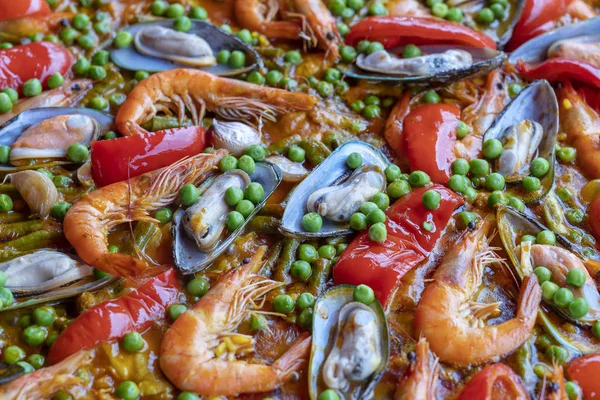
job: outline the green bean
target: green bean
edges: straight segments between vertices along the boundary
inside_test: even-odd
[[[26,220],[28,217],[25,215],[21,213],[15,212],[4,212],[0,213],[0,224],[4,224],[18,222]]]
[[[306,157],[311,164],[316,166],[326,159],[331,153],[331,150],[324,144],[316,139],[311,137],[309,137],[301,142],[300,145],[306,152]]]
[[[142,125],[143,128],[149,131],[153,131],[153,132],[161,130],[177,128],[184,126],[191,126],[192,124],[190,120],[186,119],[180,123],[179,119],[175,117],[171,116],[155,116],[155,117],[143,124]]]
[[[292,280],[290,276],[290,272],[291,265],[295,260],[296,253],[298,248],[300,244],[298,240],[289,238],[286,238],[283,244],[282,253],[277,264],[276,264],[273,276],[275,280],[289,284]]]
[[[41,229],[44,227],[44,222],[38,219],[36,220],[30,220],[5,224],[0,224],[0,240],[6,240],[15,239],[24,236]]]
[[[533,343],[533,339],[531,338],[516,350],[516,364],[515,371],[520,375],[524,382],[531,382],[536,380],[536,376],[533,370],[533,366],[532,362],[533,356],[532,351]]]
[[[133,240],[129,242],[128,248],[129,252],[133,254],[137,254],[137,251],[144,252],[146,248],[151,241],[154,237],[156,235],[160,233],[160,230],[156,224],[152,222],[148,221],[141,221],[136,224],[133,233]]]
[[[119,91],[123,90],[125,84],[125,80],[123,76],[119,73],[116,67],[109,63],[106,68],[107,75],[102,81],[94,85],[92,89],[87,92],[81,103],[83,104],[87,104],[94,98],[98,96],[107,96],[115,91]]]
[[[326,243],[333,246],[347,242],[347,236],[334,236],[336,237],[331,237],[326,239]]]
[[[302,137],[297,134],[285,138],[278,141],[270,145],[267,149],[267,154],[271,155],[272,154],[282,154],[286,152],[292,145],[298,145],[302,141]]]
[[[250,220],[247,226],[249,230],[256,232],[268,234],[278,234],[278,228],[280,224],[280,219],[274,217],[266,216],[256,216]]]
[[[0,184],[0,194],[14,194],[19,193],[17,189],[14,185],[6,183],[2,183],[4,184]]]
[[[29,251],[4,250],[0,250],[0,262],[4,262],[29,254],[33,252],[33,250]]]
[[[283,241],[279,241],[274,245],[270,247],[270,251],[268,256],[264,262],[259,272],[259,275],[270,277],[273,272],[273,268],[276,264],[280,256],[282,249],[283,245]]]
[[[320,295],[325,288],[325,285],[329,279],[330,274],[332,269],[332,265],[331,261],[323,258],[319,258],[314,262],[312,274],[308,282],[308,291],[316,297]]]
[[[260,210],[259,215],[268,216],[279,218],[283,217],[284,208],[282,204],[267,204]]]
[[[547,196],[542,203],[542,209],[544,218],[549,228],[554,232],[563,235],[568,235],[568,229],[564,222],[565,218],[563,208],[557,198],[554,192],[549,192]]]
[[[20,251],[28,251],[48,247],[59,247],[65,244],[65,239],[62,230],[59,228],[46,228],[21,237],[17,239],[0,244],[0,250],[8,250],[10,249]]]
[[[356,137],[345,132],[337,132],[335,133],[330,133],[325,135],[322,140],[324,144],[328,146],[331,150],[335,150],[336,148],[349,141],[357,139]]]

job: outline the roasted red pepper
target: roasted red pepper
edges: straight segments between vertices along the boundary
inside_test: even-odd
[[[568,376],[579,385],[582,390],[584,399],[593,399],[600,395],[600,381],[599,377],[600,365],[600,354],[591,354],[573,360],[568,364],[567,371]]]
[[[206,145],[206,133],[203,127],[197,126],[191,126],[148,133],[139,135],[122,137],[117,139],[98,141],[92,143],[91,149],[92,173],[95,184],[100,187],[131,178],[169,165],[187,156],[191,156],[201,153]]]
[[[593,86],[600,89],[600,69],[586,62],[578,60],[558,58],[549,59],[535,66],[531,66],[525,63],[521,59],[517,62],[516,67],[522,77],[528,80],[545,79],[552,82],[559,82],[569,80],[579,81],[589,86]]]
[[[568,7],[573,0],[526,0],[525,6],[520,18],[515,27],[511,39],[505,48],[511,52],[527,41],[554,28],[556,20],[566,13]]]
[[[55,73],[60,72],[64,77],[68,74],[74,61],[74,58],[67,48],[61,45],[50,42],[35,42],[26,45],[16,46],[12,48],[0,50],[0,88],[12,88],[20,91],[24,82],[34,78],[38,78],[47,89],[46,80]]]
[[[421,45],[426,44],[452,44],[483,48],[497,49],[493,39],[486,35],[460,24],[441,19],[424,17],[369,17],[363,19],[352,27],[345,39],[347,44],[354,46],[361,40],[379,41],[387,48],[392,48],[400,45],[409,44]]]
[[[447,184],[451,174],[451,164],[455,160],[454,147],[456,140],[456,132],[460,119],[460,110],[456,105],[440,104],[425,104],[415,108],[404,118],[402,135],[405,141],[411,169],[425,171],[434,183]]]
[[[341,255],[333,270],[335,284],[365,284],[371,287],[382,304],[386,303],[401,278],[409,271],[427,258],[439,239],[454,211],[463,204],[463,198],[439,184],[414,190],[397,201],[386,212],[387,239],[382,243],[376,243],[370,240],[367,231],[358,235]],[[433,211],[424,207],[422,200],[423,193],[433,188],[442,196],[439,207]]]
[[[469,381],[460,394],[457,400],[491,400],[495,399],[512,400],[524,400],[530,398],[518,375],[509,367],[500,363],[487,366],[480,371]]]
[[[41,16],[49,14],[51,11],[49,6],[46,0],[0,0],[0,21],[4,21],[14,19],[33,16]]]
[[[81,350],[90,348],[102,342],[120,338],[127,333],[134,331],[141,332],[150,327],[154,322],[165,318],[168,307],[177,301],[179,294],[179,287],[174,268],[170,269],[152,278],[138,288],[129,293],[97,305],[86,310],[67,327],[58,337],[49,352],[47,360],[49,364],[54,364]]]
[[[387,120],[384,133],[385,139],[388,145],[400,159],[405,159],[407,156],[407,145],[403,135],[404,120],[410,111],[410,106],[411,92],[406,90],[394,106]]]

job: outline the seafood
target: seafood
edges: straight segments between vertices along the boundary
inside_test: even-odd
[[[600,35],[594,36],[581,36],[575,39],[567,39],[554,42],[548,49],[548,58],[562,58],[577,59],[585,61],[595,66],[600,68]]]
[[[260,32],[271,38],[295,40],[301,37],[302,31],[302,24],[298,21],[275,20],[276,15],[280,12],[280,0],[237,0],[235,3],[235,11],[237,20],[241,25],[250,30]]]
[[[37,171],[26,170],[14,173],[9,175],[11,183],[14,185],[29,207],[33,215],[37,216],[48,217],[52,207],[59,199],[59,194],[52,180],[46,175]]]
[[[121,276],[136,276],[148,272],[148,266],[145,261],[126,254],[112,253],[108,251],[107,234],[116,225],[126,222],[152,219],[148,213],[171,203],[175,198],[182,187],[187,184],[196,184],[202,181],[226,153],[223,149],[209,154],[202,154],[181,160],[168,167],[141,175],[126,181],[118,182],[96,190],[74,204],[69,210],[64,220],[64,234],[83,261],[105,272]]]
[[[176,114],[181,122],[184,118],[186,109],[190,112],[193,123],[197,126],[204,115],[205,111],[212,111],[226,119],[273,119],[275,115],[288,111],[313,109],[317,99],[309,95],[264,87],[220,77],[199,70],[183,69],[174,69],[155,74],[137,85],[119,109],[115,121],[120,132],[125,135],[133,135],[147,132],[140,125],[149,120],[160,111]]]
[[[473,64],[473,59],[470,53],[463,50],[457,50],[451,49],[440,53],[435,53],[412,58],[400,58],[391,54],[384,50],[379,51],[366,56],[360,55],[356,61],[356,65],[364,70],[392,75],[404,75],[409,76],[414,75],[429,76],[456,69],[463,69],[469,67]]]
[[[488,219],[481,222],[476,229],[465,234],[460,243],[447,251],[433,277],[434,281],[426,287],[415,311],[415,330],[427,339],[433,351],[442,361],[462,365],[483,363],[512,352],[528,339],[534,326],[541,297],[541,290],[535,276],[529,276],[524,279],[520,290],[516,317],[497,325],[486,325],[485,321],[498,307],[497,303],[477,303],[469,300],[481,284],[486,265],[501,261],[487,243],[486,238],[492,226],[492,221]]]
[[[294,183],[302,181],[310,172],[300,163],[294,162],[290,160],[286,157],[278,155],[273,155],[266,158],[266,161],[270,162],[277,166],[281,170],[282,174],[282,178],[284,182],[290,182]]]
[[[241,320],[247,316],[248,308],[280,283],[255,275],[262,261],[266,248],[262,247],[247,264],[226,273],[194,307],[182,314],[166,333],[162,343],[160,354],[160,365],[164,374],[180,389],[194,392],[203,396],[230,395],[270,391],[291,378],[306,359],[310,344],[310,337],[301,337],[286,352],[271,365],[255,364],[236,360],[236,353],[247,354],[252,352],[252,337],[234,333]],[[234,350],[222,345],[226,341],[233,341],[239,344]]]
[[[432,400],[436,398],[436,392],[439,381],[439,360],[435,355],[430,352],[429,345],[426,339],[420,338],[417,343],[414,357],[406,373],[400,380],[394,396],[394,400],[407,400],[415,398],[426,400]]]
[[[416,0],[389,0],[386,5],[389,15],[394,16],[430,16],[431,14],[427,8],[423,6],[423,4]]]
[[[246,124],[238,122],[225,122],[214,119],[213,120],[211,131],[212,132],[211,139],[213,145],[217,148],[222,148],[227,150],[233,155],[238,156],[242,155],[245,149],[251,146],[260,144],[262,138],[260,133],[252,127]]]

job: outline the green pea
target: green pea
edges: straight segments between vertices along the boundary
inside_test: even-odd
[[[413,58],[421,56],[421,52],[420,48],[413,44],[409,44],[404,47],[403,52],[403,57],[406,58]]]
[[[311,329],[312,325],[313,317],[313,311],[311,308],[307,308],[301,312],[298,318],[298,324],[303,328],[308,330]]]
[[[344,0],[328,0],[327,3],[327,7],[331,12],[334,16],[341,16],[342,13],[346,6],[346,1]]]
[[[182,205],[187,207],[193,205],[198,199],[200,195],[199,190],[192,184],[186,184],[180,189],[179,194],[179,199]]]
[[[298,254],[300,259],[309,263],[315,261],[318,257],[318,253],[314,246],[313,246],[309,244],[303,244],[299,246]]]
[[[323,76],[323,78],[326,82],[333,83],[334,83],[340,80],[342,75],[340,70],[339,70],[335,68],[328,68],[325,72]]]
[[[347,0],[347,7],[348,7],[356,11],[358,11],[364,7],[365,3],[365,1],[363,0]]]
[[[498,190],[493,192],[488,196],[488,205],[490,208],[494,208],[495,204],[507,204],[508,202],[504,193]]]
[[[42,93],[43,88],[41,82],[36,77],[25,82],[22,87],[22,92],[25,97],[33,97],[37,96]]]
[[[365,97],[364,102],[367,105],[375,105],[379,106],[381,103],[381,101],[379,97],[374,95],[369,95]]]
[[[240,212],[236,211],[232,211],[227,214],[226,220],[226,224],[227,228],[231,233],[237,229],[243,224],[245,220],[243,215]]]
[[[73,400],[73,398],[66,390],[62,389],[60,389],[52,398],[52,400]]]
[[[118,247],[114,245],[110,245],[109,247],[108,245],[108,251],[112,253],[117,253],[119,252],[119,248]]]
[[[368,50],[370,46],[371,42],[367,40],[363,40],[358,42],[356,49],[358,53],[366,53]]]
[[[513,98],[517,96],[521,91],[522,89],[522,85],[517,83],[510,83],[508,87],[508,93],[511,98]]]
[[[137,332],[130,332],[125,334],[121,342],[122,346],[126,351],[131,352],[136,352],[141,351],[144,346],[144,341],[141,335]]]
[[[564,163],[569,163],[574,161],[576,157],[576,149],[572,147],[562,147],[556,151],[556,154],[559,160]]]
[[[525,190],[529,192],[535,191],[539,190],[541,186],[541,182],[538,178],[531,176],[529,176],[524,178],[522,183]]]
[[[333,86],[329,83],[324,81],[320,81],[317,85],[317,88],[316,88],[318,92],[322,97],[326,97],[330,96],[333,92]]]
[[[492,173],[486,177],[485,182],[485,186],[487,190],[493,191],[497,190],[501,190],[504,188],[505,184],[505,180],[504,176],[499,173]]]
[[[17,91],[15,89],[9,88],[5,88],[1,90],[0,93],[3,93],[7,95],[12,103],[14,103],[18,100],[19,96]]]
[[[463,211],[457,215],[457,218],[460,229],[474,229],[478,220],[479,220],[479,216],[476,214],[471,212]]]
[[[559,364],[563,364],[566,360],[568,358],[568,354],[567,350],[560,346],[552,345],[546,351],[546,355],[550,360],[555,361]]]
[[[284,61],[293,65],[297,65],[301,63],[302,61],[302,56],[299,50],[292,50],[287,52],[286,52],[284,56]]]
[[[531,162],[530,167],[530,171],[533,176],[539,178],[543,176],[548,172],[550,167],[549,163],[545,158],[539,157],[538,157]]]
[[[50,89],[52,89],[56,88],[60,86],[64,83],[64,79],[61,74],[57,72],[49,77],[47,84]]]
[[[71,204],[65,201],[59,201],[52,206],[50,213],[53,218],[60,220],[63,220],[71,206]]]
[[[240,68],[246,65],[246,58],[245,54],[241,51],[237,50],[233,50],[235,51],[232,51],[229,60],[229,66],[232,68]]]
[[[381,222],[380,222],[373,224],[369,229],[368,233],[370,240],[374,242],[381,243],[385,242],[385,241],[387,237],[387,230],[385,224]]]
[[[224,24],[220,26],[220,29],[225,32],[229,34],[231,34],[233,33],[230,25]]]
[[[446,19],[453,22],[458,22],[458,23],[462,22],[463,18],[463,13],[461,9],[456,7],[452,7],[448,9],[448,13],[446,15]]]
[[[155,212],[155,217],[161,224],[165,224],[171,221],[173,214],[170,208],[162,208]]]
[[[27,362],[36,369],[40,369],[43,365],[45,361],[45,357],[40,354],[33,354],[28,357],[27,358]]]
[[[36,325],[31,325],[24,330],[23,334],[23,338],[26,343],[30,346],[38,346],[42,344],[46,339],[47,333],[48,332]]]
[[[573,300],[574,296],[571,290],[567,288],[561,288],[556,291],[556,292],[553,297],[553,300],[554,304],[561,308],[565,308],[569,306],[569,305]]]
[[[194,6],[190,9],[189,18],[203,20],[207,20],[208,18],[208,14],[205,8],[198,6]]]
[[[187,283],[186,288],[187,292],[192,296],[197,297],[201,297],[205,295],[208,291],[210,287],[208,281],[204,278],[195,278]]]
[[[88,60],[84,58],[80,58],[73,66],[73,72],[77,75],[82,76],[87,75],[88,72],[91,65],[89,61]]]
[[[265,157],[265,148],[260,145],[253,145],[246,149],[245,154],[246,154],[256,161],[260,161],[264,159]]]
[[[592,328],[592,332],[595,338],[600,340],[600,321],[596,321],[598,322],[595,322]]]
[[[303,260],[298,260],[293,262],[290,268],[290,272],[293,277],[301,281],[307,281],[312,273],[311,267],[309,263]]]
[[[581,210],[577,209],[572,209],[568,211],[567,210],[566,217],[568,222],[573,225],[577,225],[582,223],[584,219],[585,215]]]
[[[431,9],[433,15],[440,18],[446,18],[447,15],[449,11],[449,7],[444,3],[435,3]]]
[[[484,7],[477,13],[476,18],[475,18],[477,22],[484,24],[488,24],[492,23],[495,19],[495,17],[494,13],[490,8]]]
[[[266,83],[270,86],[276,87],[280,83],[284,76],[283,75],[280,71],[275,70],[271,70],[267,73],[266,78]]]
[[[569,400],[576,400],[582,398],[582,394],[581,389],[577,383],[573,381],[569,381],[565,383],[565,390],[567,394]]]
[[[7,113],[11,111],[12,111],[13,103],[10,98],[6,93],[0,93],[0,114]]]
[[[56,312],[54,308],[49,306],[44,306],[35,309],[32,314],[34,322],[38,325],[42,326],[47,327],[51,326],[54,322],[56,318]]]
[[[350,227],[355,230],[360,231],[366,229],[367,225],[367,218],[365,214],[358,212],[351,215],[349,222]]]
[[[230,206],[236,206],[239,202],[243,200],[243,191],[241,188],[235,187],[230,187],[226,189],[224,196],[225,202]]]
[[[588,314],[590,308],[588,303],[585,298],[582,297],[574,299],[572,302],[570,302],[568,306],[570,315],[574,318],[577,319],[581,318]]]
[[[349,168],[354,169],[358,168],[362,165],[363,161],[362,156],[361,154],[357,152],[352,152],[348,157],[346,163],[347,164]]]
[[[478,159],[473,159],[470,163],[470,171],[474,176],[481,177],[487,176],[489,172],[489,164],[486,160]]]
[[[332,245],[324,245],[319,247],[318,251],[319,257],[327,259],[332,259],[334,258],[336,254],[335,247]]]
[[[185,10],[184,6],[180,4],[175,3],[170,5],[169,5],[166,10],[166,16],[169,18],[176,18],[184,15],[185,14]]]
[[[375,210],[379,209],[379,207],[375,203],[368,201],[370,202],[365,202],[361,204],[359,208],[360,212],[366,215]]]
[[[2,287],[6,284],[7,278],[6,273],[4,271],[0,271],[0,287]]]
[[[75,29],[68,27],[63,29],[62,29],[60,33],[59,34],[61,40],[67,45],[71,45],[78,36],[80,34]]]
[[[363,111],[363,114],[365,118],[369,119],[373,119],[379,117],[381,113],[381,110],[379,106],[375,105],[366,105]]]
[[[372,54],[376,52],[381,51],[385,49],[383,44],[379,42],[371,42],[366,52],[368,54]]]
[[[347,249],[348,245],[349,244],[343,243],[341,243],[336,245],[336,253],[338,256],[340,255]]]
[[[539,266],[534,269],[534,273],[537,277],[540,285],[545,282],[551,280],[552,275],[551,271],[547,268],[543,266]]]
[[[141,70],[136,72],[134,76],[134,79],[138,81],[141,81],[148,78],[151,75],[146,71]]]
[[[182,314],[187,310],[186,306],[182,304],[173,304],[175,305],[170,306],[168,310],[169,317],[170,317],[172,321],[174,321]]]
[[[24,359],[26,355],[25,351],[18,346],[12,345],[5,348],[3,352],[3,360],[9,364],[13,364]]]
[[[340,398],[336,391],[332,389],[327,389],[319,394],[318,399],[319,400],[340,400]]]
[[[81,144],[77,143],[70,146],[69,146],[67,155],[70,160],[74,162],[79,163],[83,162],[88,156],[89,152],[87,147]]]
[[[463,193],[466,189],[468,185],[468,180],[469,179],[462,175],[452,175],[449,180],[448,185],[451,189],[458,193]]]
[[[426,91],[423,97],[423,100],[428,104],[438,104],[441,100],[440,96],[434,91],[433,90],[430,90]]]
[[[361,285],[356,286],[353,292],[353,297],[354,301],[357,301],[366,305],[370,305],[375,299],[374,292],[369,286],[363,284],[359,284]]]
[[[98,22],[94,23],[93,28],[95,32],[99,35],[105,35],[110,32],[112,28],[110,24],[110,23],[103,21],[102,22]]]
[[[0,194],[0,211],[3,212],[11,211],[13,208],[13,202],[11,198],[8,195],[4,194]]]
[[[238,163],[238,168],[250,175],[254,172],[256,167],[255,162],[253,158],[247,155],[243,155],[239,158]]]
[[[273,306],[274,310],[279,313],[286,314],[290,313],[294,308],[294,301],[291,296],[284,294],[278,296],[274,299]]]
[[[518,210],[519,211],[523,212],[525,208],[525,206],[522,200],[513,196],[510,196],[508,200],[508,205]]]
[[[114,46],[118,48],[123,48],[127,47],[131,44],[133,40],[133,36],[129,32],[125,31],[121,31],[116,34],[116,35],[113,42]]]
[[[400,169],[398,166],[394,165],[389,165],[384,171],[384,173],[386,177],[387,182],[390,183],[400,179],[401,174],[402,174]]]
[[[302,226],[305,231],[310,232],[318,232],[321,230],[323,222],[322,223],[322,218],[317,212],[311,212],[304,215],[302,219]]]
[[[315,300],[314,296],[310,293],[306,292],[299,295],[296,301],[296,305],[297,305],[299,309],[303,310],[313,306],[315,304]]]
[[[568,271],[566,276],[566,280],[567,284],[578,288],[583,287],[586,282],[586,274],[584,270],[579,268],[573,268]]]
[[[422,196],[422,200],[423,204],[426,208],[430,210],[434,210],[438,208],[440,204],[441,198],[441,197],[440,193],[435,190],[427,190]]]
[[[252,314],[251,317],[250,322],[250,326],[251,330],[255,331],[259,331],[265,329],[267,326],[267,319],[262,315]]]
[[[236,36],[244,42],[248,44],[252,44],[252,38],[253,40],[251,32],[247,29],[242,29],[236,33]]]
[[[231,55],[231,51],[224,49],[218,52],[216,56],[217,63],[224,65],[228,65]]]
[[[340,47],[340,54],[342,61],[343,62],[348,64],[353,62],[357,56],[357,52],[355,48],[351,46],[345,46],[347,45]]]
[[[461,139],[465,137],[470,133],[471,129],[465,122],[461,121],[459,121],[457,127],[456,134],[458,139]]]
[[[201,399],[196,393],[190,392],[182,392],[178,395],[177,400],[199,400]]]
[[[233,156],[229,155],[224,157],[220,160],[219,167],[219,168],[221,172],[225,172],[238,168],[238,160]]]
[[[255,182],[251,182],[244,191],[244,198],[254,203],[255,205],[260,203],[265,197],[264,189],[260,183]]]
[[[556,237],[554,233],[552,231],[548,230],[544,230],[540,232],[539,232],[536,237],[536,241],[538,244],[555,245],[556,241]]]
[[[288,158],[292,161],[301,163],[305,161],[306,154],[305,150],[298,146],[293,146],[289,148],[288,153]]]
[[[119,384],[116,389],[115,394],[117,398],[125,400],[136,400],[140,395],[140,390],[138,386],[132,381],[124,381]]]
[[[88,104],[90,108],[98,110],[104,110],[108,108],[108,101],[103,97],[97,96],[90,100],[89,104]]]
[[[77,15],[73,18],[72,23],[74,28],[80,31],[83,31],[90,23],[90,19],[88,15],[83,13]]]
[[[387,8],[381,3],[377,1],[373,2],[372,2],[368,8],[368,14],[372,16],[383,16],[387,15]]]
[[[95,268],[93,269],[93,273],[95,280],[98,280],[103,279],[108,277],[112,277],[112,275],[102,271]]]
[[[501,154],[503,149],[503,145],[499,140],[495,139],[489,139],[484,142],[482,150],[484,157],[488,159],[494,159],[499,158]]]
[[[385,214],[381,209],[377,208],[367,214],[367,224],[372,225],[377,223],[381,223],[385,222],[386,218]]]
[[[264,84],[265,80],[265,77],[258,71],[253,71],[247,76],[247,81],[256,85],[260,85]]]
[[[375,203],[378,207],[378,208],[382,210],[386,210],[389,206],[390,205],[390,201],[389,196],[382,192],[379,192],[374,195],[369,201]]]
[[[552,301],[553,298],[556,293],[559,289],[559,286],[555,283],[550,281],[546,281],[541,284],[542,293],[542,297],[547,301]]]
[[[428,185],[430,182],[430,178],[425,172],[421,171],[414,171],[410,174],[409,178],[409,182],[412,187],[422,187]]]
[[[469,167],[469,162],[465,159],[459,158],[454,161],[451,166],[452,172],[453,174],[465,176],[468,174],[470,166]]]

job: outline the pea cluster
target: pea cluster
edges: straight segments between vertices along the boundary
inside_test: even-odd
[[[479,10],[474,19],[479,23],[483,24],[488,25],[492,23],[496,20],[503,21],[506,15],[506,9],[508,5],[508,0],[489,0],[487,6]]]
[[[464,15],[462,9],[457,7],[450,7],[441,0],[427,0],[426,4],[430,8],[433,15],[437,17],[446,19],[450,21],[459,23],[463,21]]]
[[[368,119],[372,119],[380,117],[382,112],[381,107],[388,108],[394,105],[395,99],[390,97],[385,99],[382,101],[378,96],[374,95],[368,95],[362,100],[358,100],[354,101],[350,104],[350,108],[357,113],[361,113],[364,117]]]

